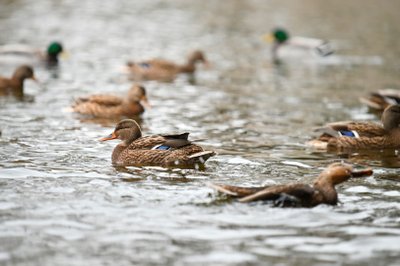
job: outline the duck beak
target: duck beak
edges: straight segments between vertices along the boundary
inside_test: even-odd
[[[110,140],[117,139],[117,137],[114,131],[113,133],[109,135],[106,137],[100,139],[100,141],[105,141]]]
[[[208,60],[204,60],[203,63],[204,69],[210,69],[212,65],[210,63]]]
[[[69,55],[68,51],[63,51],[62,53],[61,51],[60,58],[63,58],[61,59],[65,60],[69,59],[70,53]]]
[[[265,42],[269,43],[273,43],[275,39],[273,35],[274,34],[266,34],[262,36],[262,38]]]
[[[143,106],[145,109],[151,109],[151,106],[147,98],[148,97],[144,95],[141,99],[140,102]]]
[[[354,177],[360,177],[371,176],[373,174],[373,170],[370,168],[365,168],[367,169],[355,170],[354,169],[351,173],[353,178]]]

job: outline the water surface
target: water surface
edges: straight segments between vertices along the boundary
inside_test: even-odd
[[[56,39],[63,41],[70,57],[62,61],[59,68],[50,71],[40,66],[34,69],[43,86],[27,81],[26,87],[28,99],[22,102],[0,99],[0,261],[4,265],[132,265],[140,264],[185,265],[276,265],[399,265],[400,215],[398,166],[400,161],[397,153],[381,153],[331,154],[315,152],[303,144],[310,139],[312,128],[327,122],[341,120],[380,120],[358,102],[358,98],[373,90],[389,87],[399,88],[399,3],[392,1],[378,4],[373,0],[341,1],[225,1],[94,1],[2,0],[0,4],[0,43],[28,43],[40,47]],[[144,82],[153,108],[144,114],[141,125],[146,134],[190,131],[192,138],[208,138],[202,145],[220,154],[210,159],[205,171],[143,168],[114,169],[109,158],[116,142],[100,143],[98,139],[110,133],[115,124],[89,121],[67,111],[74,98],[91,93],[109,92],[124,93],[132,84],[119,70],[127,60],[161,57],[182,62],[186,54],[195,49],[203,49],[213,66],[209,69],[200,68],[194,80],[180,77],[173,83]],[[322,205],[311,209],[280,209],[261,204],[242,204],[219,197],[205,185],[210,182],[244,185],[277,184],[288,182],[311,182],[326,165],[339,160],[375,168],[374,177],[349,181],[339,187],[340,204],[334,207]],[[261,36],[276,25],[285,26],[294,34],[331,39],[338,50],[333,57],[317,58],[307,54],[282,54],[282,65],[271,64],[269,44],[263,43]],[[9,75],[13,70],[13,65],[0,65],[0,74]]]

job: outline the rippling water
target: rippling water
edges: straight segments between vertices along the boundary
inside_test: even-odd
[[[398,170],[400,159],[396,153],[325,154],[308,149],[303,145],[311,136],[311,129],[329,121],[356,119],[380,120],[358,102],[358,98],[370,91],[388,87],[399,88],[400,53],[399,2],[387,1],[378,4],[373,0],[336,1],[211,1],[94,1],[2,0],[0,4],[0,43],[27,43],[41,47],[55,39],[63,42],[70,55],[55,71],[37,67],[36,74],[42,85],[26,82],[27,101],[0,100],[0,265],[130,265],[140,264],[185,265],[256,265],[400,265],[400,196]],[[199,70],[194,81],[182,76],[173,83],[145,82],[153,108],[144,114],[141,125],[146,134],[191,131],[193,138],[207,138],[203,145],[220,153],[210,159],[205,171],[140,168],[116,169],[111,166],[110,155],[115,143],[99,143],[97,139],[111,132],[115,122],[85,121],[66,110],[74,98],[90,93],[107,92],[123,93],[132,84],[119,70],[126,60],[161,57],[182,61],[188,52],[199,48],[204,50],[213,68]],[[375,169],[374,177],[352,180],[339,187],[340,204],[334,207],[322,205],[311,209],[280,209],[261,204],[241,204],[218,197],[206,186],[207,182],[254,185],[303,181],[310,182],[327,164],[338,160],[371,166]],[[296,35],[313,36],[334,40],[338,54],[322,59],[304,55],[283,54],[283,64],[276,66],[271,63],[268,45],[262,42],[261,35],[276,25],[286,26]],[[13,71],[13,66],[0,64],[0,73],[7,75]]]

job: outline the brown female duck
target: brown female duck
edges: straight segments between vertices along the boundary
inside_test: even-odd
[[[386,108],[382,115],[382,126],[378,124],[367,122],[341,122],[328,124],[324,127],[316,130],[322,133],[318,138],[310,141],[306,144],[315,148],[322,149],[381,149],[400,148],[400,130],[399,126],[400,122],[400,105],[391,105]]]
[[[0,96],[12,95],[16,97],[21,97],[23,96],[24,80],[27,79],[31,79],[35,81],[36,81],[36,77],[35,79],[34,74],[33,68],[27,65],[22,65],[15,70],[11,78],[1,77],[0,78]]]
[[[117,96],[111,95],[102,94],[79,98],[75,102],[72,106],[73,111],[81,114],[88,115],[95,117],[109,118],[114,117],[133,117],[139,115],[144,112],[144,107],[148,108],[150,106],[147,99],[145,87],[137,85],[133,85],[129,91],[127,97],[122,98]]]
[[[117,124],[113,133],[106,137],[101,139],[103,141],[118,139],[123,141],[116,146],[112,154],[112,164],[118,166],[152,166],[171,167],[190,168],[203,167],[206,160],[210,157],[216,154],[212,151],[206,151],[201,147],[188,140],[189,133],[185,133],[177,135],[163,135],[143,136],[139,125],[134,120],[126,119],[121,121]]]
[[[152,80],[171,81],[176,78],[177,75],[181,73],[194,73],[196,69],[196,62],[202,62],[206,64],[208,63],[204,55],[201,51],[194,51],[189,55],[187,63],[182,65],[169,61],[162,59],[155,59],[139,62],[127,62],[128,71],[132,74],[134,79],[139,80]]]
[[[360,101],[365,104],[370,108],[374,110],[381,111],[382,111],[390,105],[395,104],[400,104],[400,90],[388,89],[384,89],[376,92],[372,92],[369,96],[360,98]]]
[[[210,186],[218,191],[231,196],[239,198],[239,202],[249,202],[261,200],[266,201],[271,201],[277,206],[286,207],[290,206],[295,207],[313,207],[321,204],[336,205],[338,201],[338,195],[335,186],[346,181],[351,178],[369,176],[373,173],[371,169],[354,170],[351,165],[340,163],[333,163],[317,177],[312,186],[307,184],[295,183],[283,185],[279,185],[259,187],[242,187],[223,185],[210,184]]]

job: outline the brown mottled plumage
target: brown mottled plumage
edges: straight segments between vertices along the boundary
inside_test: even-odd
[[[112,164],[118,166],[156,166],[169,167],[192,168],[199,166],[203,166],[206,160],[210,157],[216,154],[212,151],[206,151],[201,147],[192,143],[188,138],[189,133],[185,133],[177,135],[158,135],[142,137],[141,129],[135,121],[130,119],[126,119],[119,122],[116,126],[114,132],[107,137],[100,139],[103,141],[115,139],[119,139],[123,141],[116,146],[112,154]]]
[[[36,77],[35,79],[34,74],[33,68],[27,65],[22,65],[15,70],[11,78],[0,77],[0,96],[11,95],[15,96],[16,97],[22,97],[24,93],[23,92],[23,88],[24,88],[23,84],[25,79],[31,79],[36,81]]]
[[[389,89],[385,89],[383,90],[378,90],[380,91],[370,93],[370,95],[366,97],[362,97],[361,96],[360,101],[365,104],[372,109],[379,111],[383,111],[384,109],[390,105],[395,104],[399,104],[400,102],[400,90]]]
[[[400,130],[399,126],[400,122],[400,105],[391,105],[385,109],[382,115],[382,122],[383,126],[374,123],[362,122],[347,122],[331,123],[322,128],[316,130],[322,133],[318,138],[310,141],[307,144],[316,148],[325,149],[381,149],[400,148]],[[346,136],[346,134],[352,135],[354,136]]]
[[[190,55],[186,64],[181,65],[173,62],[162,59],[154,59],[141,62],[128,62],[127,64],[128,70],[132,75],[134,79],[139,80],[152,80],[171,81],[176,78],[177,74],[184,73],[194,73],[196,69],[196,62],[202,62],[206,64],[208,63],[204,55],[201,51],[193,51]]]
[[[239,202],[248,202],[261,200],[268,201],[273,201],[275,205],[285,207],[291,206],[294,207],[313,207],[322,204],[336,205],[338,200],[337,192],[335,186],[353,177],[360,177],[372,175],[372,169],[365,169],[357,171],[353,170],[351,165],[339,163],[333,163],[319,175],[312,185],[297,183],[281,185],[258,187],[252,187],[248,188],[225,185],[210,184],[210,186],[218,191],[231,196],[240,198]]]
[[[141,86],[137,85],[133,85],[129,91],[126,98],[125,96],[124,98],[112,95],[92,95],[87,97],[83,97],[76,100],[72,107],[73,111],[81,114],[90,115],[94,117],[100,117],[104,118],[119,117],[125,116],[126,117],[133,117],[138,115],[144,112],[144,107],[150,107],[147,100],[145,88]]]

